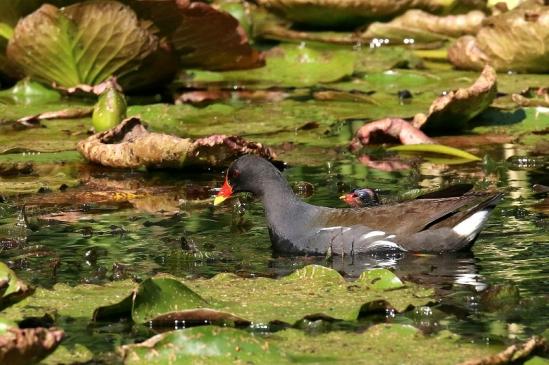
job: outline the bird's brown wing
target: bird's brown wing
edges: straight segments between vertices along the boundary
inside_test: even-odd
[[[354,209],[333,209],[325,212],[324,217],[327,226],[340,226],[363,225],[374,229],[397,234],[405,234],[418,232],[432,226],[442,227],[446,226],[451,227],[493,199],[500,194],[488,193],[475,193],[459,197],[442,199],[425,199],[413,200],[396,204]]]

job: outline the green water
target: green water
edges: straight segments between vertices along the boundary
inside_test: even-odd
[[[399,277],[436,288],[441,300],[431,311],[410,313],[405,316],[429,333],[446,327],[479,342],[500,342],[510,335],[520,338],[543,331],[549,324],[548,292],[549,276],[549,242],[546,195],[536,195],[531,188],[533,184],[549,185],[548,161],[541,158],[528,164],[507,159],[522,153],[514,145],[493,145],[483,148],[484,161],[449,167],[425,163],[397,172],[385,172],[364,167],[352,154],[341,153],[328,160],[313,157],[311,164],[290,166],[285,173],[291,183],[302,187],[310,183],[314,188],[305,199],[314,204],[337,207],[344,205],[338,199],[342,192],[366,186],[378,189],[383,199],[392,200],[414,189],[430,189],[456,182],[471,182],[479,189],[490,187],[506,192],[505,198],[494,212],[471,252],[437,256],[413,255],[371,256],[348,258],[336,257],[329,261],[321,257],[276,257],[272,255],[261,204],[247,195],[215,209],[208,199],[222,182],[223,171],[197,173],[125,172],[91,168],[89,175],[107,185],[126,184],[143,187],[162,187],[163,193],[130,203],[57,205],[43,203],[59,192],[42,194],[42,204],[27,204],[23,220],[20,206],[26,201],[7,198],[0,206],[2,248],[0,259],[10,265],[24,279],[35,285],[50,287],[56,283],[100,283],[127,278],[142,279],[161,271],[182,277],[209,277],[219,272],[233,272],[246,277],[263,276],[277,277],[310,263],[317,263],[335,268],[348,277],[354,277],[367,268],[382,267],[393,269]],[[514,298],[507,310],[495,309],[485,302],[488,294],[496,284],[519,287],[520,299]],[[77,217],[66,223],[60,214],[71,210]]]

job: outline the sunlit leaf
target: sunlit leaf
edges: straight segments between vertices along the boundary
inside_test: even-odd
[[[171,278],[158,278],[154,279],[147,279],[140,285],[135,295],[132,311],[132,318],[137,323],[144,323],[162,314],[204,307],[208,305],[206,301],[182,283]]]
[[[158,39],[139,23],[135,13],[129,8],[117,2],[111,1],[98,1],[75,4],[62,9],[46,4],[18,23],[8,46],[8,57],[19,65],[27,74],[47,82],[55,83],[61,86],[68,87],[84,84],[98,84],[113,75],[122,76],[137,69],[145,58],[157,49]]]

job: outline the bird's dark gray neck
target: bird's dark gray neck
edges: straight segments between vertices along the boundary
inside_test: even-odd
[[[302,236],[306,233],[310,233],[314,227],[311,227],[312,222],[317,222],[318,210],[322,208],[302,202],[285,182],[282,184],[271,185],[269,191],[264,193],[260,197],[264,205],[267,222],[273,245],[275,250],[283,252],[289,252],[298,251],[300,243],[304,238]]]

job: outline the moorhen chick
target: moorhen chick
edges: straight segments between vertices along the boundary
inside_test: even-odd
[[[388,202],[382,202],[375,190],[368,188],[358,188],[341,196],[339,198],[352,207],[366,207],[384,204]],[[435,191],[430,191],[414,197],[413,199],[436,199],[461,196],[469,191],[473,188],[473,184],[465,183],[461,183],[448,186]]]
[[[378,194],[372,189],[368,188],[357,188],[350,192],[339,197],[339,198],[350,206],[355,208],[362,207],[367,207],[379,205],[381,204]]]
[[[264,206],[271,240],[275,251],[288,254],[324,254],[347,255],[393,251],[403,251],[437,253],[458,251],[470,247],[478,236],[490,213],[501,198],[503,194],[486,192],[470,193],[462,196],[438,199],[419,199],[398,203],[362,208],[347,208],[341,209],[316,206],[303,202],[296,196],[279,170],[267,160],[251,155],[245,155],[234,161],[228,169],[225,181],[214,201],[214,205],[218,205],[233,194],[239,192],[251,192],[261,200]]]

